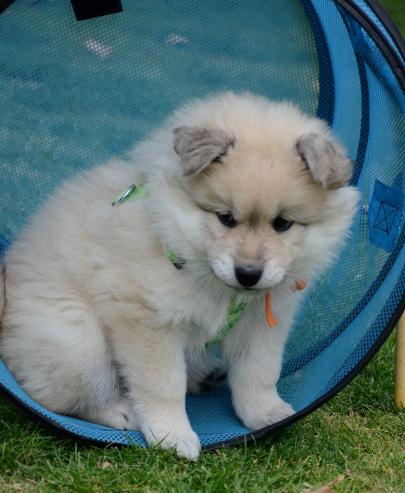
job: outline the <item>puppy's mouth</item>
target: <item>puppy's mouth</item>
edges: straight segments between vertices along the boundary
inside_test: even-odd
[[[216,278],[217,278],[228,286],[240,292],[262,292],[276,287],[283,282],[286,273],[284,269],[274,265],[270,262],[263,267],[251,266],[235,266],[232,258],[219,258],[213,260],[210,264],[211,269]]]
[[[264,288],[250,287],[246,287],[238,286],[234,287],[229,285],[228,286],[232,287],[235,291],[241,294],[250,294],[252,295],[268,291],[268,290],[272,288]]]

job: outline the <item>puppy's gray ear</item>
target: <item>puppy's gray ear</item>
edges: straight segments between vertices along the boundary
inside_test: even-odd
[[[340,145],[329,135],[311,133],[300,138],[296,146],[298,153],[311,173],[315,181],[320,183],[326,189],[334,189],[342,187],[351,179],[353,170],[353,162],[345,156],[344,152]]]
[[[192,176],[201,172],[211,164],[216,162],[220,162],[222,157],[226,155],[230,146],[234,144],[233,139],[228,136],[224,131],[217,129],[208,129],[200,127],[190,126],[182,126],[174,129],[174,142],[173,144],[175,152],[179,155],[183,170],[183,176]]]

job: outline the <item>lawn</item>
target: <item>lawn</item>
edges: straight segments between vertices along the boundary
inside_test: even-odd
[[[37,425],[32,424],[5,402],[0,402],[0,492],[23,491],[123,492],[128,491],[159,492],[263,492],[384,492],[405,492],[405,411],[396,410],[393,403],[394,382],[393,377],[394,346],[393,334],[377,355],[361,374],[335,398],[285,432],[276,440],[266,440],[249,447],[241,446],[212,453],[204,452],[197,463],[189,463],[178,458],[172,453],[134,448],[98,448],[56,438]],[[385,0],[386,5],[403,33],[405,30],[405,0]]]

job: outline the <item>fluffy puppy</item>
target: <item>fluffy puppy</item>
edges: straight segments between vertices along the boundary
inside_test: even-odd
[[[290,103],[275,103],[250,94],[227,93],[188,104],[173,115],[165,125],[133,150],[127,161],[113,161],[85,173],[63,186],[42,208],[6,255],[6,301],[2,322],[1,355],[24,389],[37,401],[53,411],[76,416],[120,429],[141,429],[149,443],[176,449],[179,455],[195,460],[201,447],[185,412],[186,388],[197,389],[197,384],[219,363],[201,348],[223,328],[231,301],[241,296],[248,304],[236,326],[222,340],[222,354],[227,367],[234,408],[243,424],[254,430],[286,418],[295,411],[279,397],[276,386],[280,373],[284,347],[301,294],[291,289],[296,281],[307,277],[310,281],[334,259],[349,232],[359,193],[347,185],[353,167],[323,121],[306,116]],[[112,207],[112,199],[132,184],[147,187],[148,195]],[[270,329],[265,318],[265,293],[270,292],[277,325]],[[180,270],[166,256],[168,248],[183,262]]]

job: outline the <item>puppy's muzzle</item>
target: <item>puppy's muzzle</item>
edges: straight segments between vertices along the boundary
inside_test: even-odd
[[[262,275],[263,270],[256,267],[250,266],[235,266],[235,276],[239,283],[243,286],[248,288],[252,287],[258,283]]]

